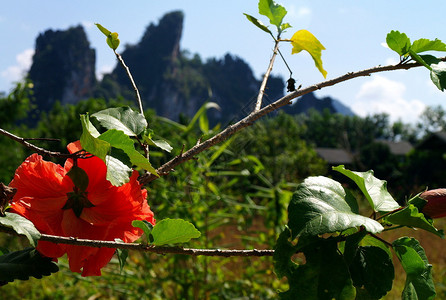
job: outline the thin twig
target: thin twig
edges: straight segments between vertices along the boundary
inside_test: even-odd
[[[117,58],[121,65],[125,70],[129,78],[135,93],[135,95],[139,108],[140,112],[144,115],[144,112],[142,102],[139,91],[137,87],[131,74],[130,70],[123,60],[121,55],[114,50],[113,50]]]
[[[28,139],[17,136],[1,128],[0,129],[0,135],[3,135],[23,145],[29,149],[39,154],[54,157],[63,158],[67,158],[80,157],[79,153],[72,153],[72,154],[56,152],[48,150],[45,149],[34,145],[26,141],[28,140]]]
[[[271,59],[267,70],[265,74],[264,75],[262,83],[260,87],[259,93],[257,99],[256,105],[254,111],[255,112],[260,110],[261,108],[263,96],[265,91],[267,82],[274,65],[275,58],[277,55],[279,48],[279,41],[275,39],[275,45]]]
[[[267,114],[291,103],[291,100],[320,89],[359,77],[368,76],[375,73],[398,70],[407,70],[421,65],[417,63],[408,63],[406,64],[399,64],[395,65],[379,66],[355,72],[351,72],[336,78],[329,80],[301,89],[299,89],[281,98],[257,111],[255,111],[238,122],[229,126],[213,137],[194,146],[185,152],[180,156],[175,157],[158,168],[156,172],[160,175],[166,175],[177,166],[191,159],[195,156],[203,151],[208,149],[214,145],[225,140],[240,130],[252,124],[253,122]],[[144,185],[160,177],[147,173],[139,178],[140,183]],[[440,59],[446,62],[446,56]]]

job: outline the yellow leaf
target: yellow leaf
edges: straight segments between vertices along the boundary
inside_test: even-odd
[[[304,50],[308,52],[312,57],[314,61],[316,66],[321,73],[326,79],[327,71],[323,69],[321,55],[322,55],[321,51],[326,49],[315,36],[310,32],[306,30],[299,30],[292,36],[291,41],[293,47],[292,50],[292,54],[298,53]]]

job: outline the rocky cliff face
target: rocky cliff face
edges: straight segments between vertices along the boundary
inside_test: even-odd
[[[44,111],[49,110],[57,100],[63,103],[75,103],[80,100],[89,97],[96,83],[95,70],[95,50],[91,48],[83,28],[81,26],[77,26],[64,31],[58,31],[48,30],[38,36],[36,41],[35,52],[32,65],[28,74],[29,79],[34,83],[34,94],[38,108]]]
[[[141,95],[145,108],[154,108],[157,114],[178,121],[181,117],[190,118],[207,101],[217,102],[222,110],[209,112],[211,121],[226,123],[246,115],[251,111],[261,82],[255,78],[251,69],[242,59],[228,54],[220,59],[213,58],[203,62],[197,54],[193,56],[180,49],[180,43],[183,27],[183,12],[176,11],[165,15],[157,24],[150,24],[146,29],[140,41],[134,45],[127,45],[121,54],[130,69]],[[110,74],[105,75],[101,82],[95,83],[94,70],[95,57],[94,52],[90,47],[83,30],[80,26],[64,31],[55,31],[49,30],[39,36],[36,43],[36,52],[29,75],[35,86],[34,92],[40,110],[49,110],[55,101],[59,100],[63,103],[74,103],[89,96],[111,98],[123,97],[129,100],[135,99],[133,89],[123,68],[118,64]],[[284,84],[282,79],[271,77],[267,89],[265,103],[272,99],[276,99],[283,95]]]
[[[228,54],[221,58],[211,58],[203,62],[198,55],[192,55],[180,49],[184,15],[179,10],[164,15],[158,23],[149,25],[138,43],[121,48],[123,58],[130,69],[140,92],[145,108],[153,108],[158,115],[177,120],[192,117],[199,108],[207,101],[216,102],[222,109],[209,111],[210,122],[228,123],[236,121],[253,111],[261,80],[256,79],[249,65],[240,58]],[[36,49],[29,77],[34,83],[34,93],[39,110],[48,111],[57,99],[65,103],[73,103],[89,97],[103,97],[107,99],[121,97],[134,102],[134,91],[123,68],[118,63],[111,73],[104,76],[101,82],[95,82],[95,52],[90,46],[82,26],[77,26],[64,31],[49,30],[39,36],[36,41]],[[289,114],[305,113],[311,108],[321,111],[327,108],[331,112],[353,115],[352,111],[337,100],[327,97],[318,100],[312,93],[298,99],[295,104],[282,108]],[[283,96],[284,82],[282,78],[272,76],[269,80],[264,99],[265,105]]]
[[[238,117],[243,109],[257,93],[260,83],[254,76],[250,67],[241,59],[228,54],[222,59],[210,59],[204,63],[198,55],[192,57],[179,49],[183,26],[183,12],[176,11],[165,15],[157,25],[151,23],[147,28],[142,38],[137,44],[127,46],[122,55],[130,69],[138,87],[145,106],[155,109],[157,114],[177,121],[181,116],[190,117],[207,101],[217,102],[222,110],[209,112],[211,120],[226,122]],[[105,76],[95,96],[115,97],[119,95],[129,99],[133,99],[132,88],[127,77],[121,66],[117,65],[111,75]],[[272,77],[270,87],[270,97],[278,97],[282,95],[284,87],[282,81]]]

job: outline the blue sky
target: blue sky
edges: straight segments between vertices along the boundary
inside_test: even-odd
[[[181,48],[200,55],[203,60],[212,57],[220,58],[229,52],[242,58],[252,67],[258,79],[267,68],[273,45],[271,37],[248,22],[242,13],[248,13],[267,23],[266,19],[258,14],[257,0],[232,0],[222,1],[196,0],[192,1],[170,0],[159,1],[137,0],[126,2],[113,0],[105,1],[70,1],[56,0],[34,1],[17,0],[4,2],[0,14],[0,91],[10,91],[13,81],[18,81],[29,67],[37,35],[48,29],[63,29],[80,24],[84,26],[92,47],[96,49],[97,73],[111,70],[116,63],[114,55],[106,45],[104,37],[93,24],[100,23],[111,30],[118,32],[121,42],[118,52],[123,50],[125,45],[137,43],[149,23],[156,23],[165,13],[175,10],[181,10],[186,13]],[[421,38],[438,38],[446,42],[446,28],[444,21],[445,1],[434,1],[422,6],[419,1],[380,0],[370,1],[344,0],[296,1],[284,0],[279,2],[289,10],[285,20],[293,26],[282,38],[289,38],[298,29],[306,29],[312,32],[327,49],[322,54],[324,67],[328,72],[327,80],[349,72],[397,62],[399,56],[382,45],[388,32],[398,30],[407,34],[412,41]],[[406,122],[414,122],[427,105],[446,105],[446,94],[441,92],[431,83],[427,69],[418,68],[413,70],[379,74],[355,80],[318,91],[317,96],[330,95],[349,106],[361,116],[377,112],[388,112],[394,120],[401,119]],[[293,71],[293,77],[304,87],[324,80],[308,54],[291,55],[291,46],[283,43],[281,50]],[[288,78],[288,71],[281,61],[277,60],[273,73]]]

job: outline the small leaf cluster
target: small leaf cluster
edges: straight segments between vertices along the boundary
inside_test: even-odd
[[[270,24],[276,26],[277,32],[277,37],[275,37],[270,29],[259,20],[251,15],[245,13],[245,15],[249,21],[263,31],[270,34],[276,42],[280,39],[281,34],[287,29],[293,27],[288,23],[283,23],[283,20],[287,13],[287,10],[281,5],[276,3],[272,0],[259,0],[258,8],[259,10],[259,14],[266,16],[269,20]],[[293,35],[289,41],[293,46],[291,54],[299,53],[303,50],[307,51],[313,59],[317,68],[326,79],[327,71],[323,69],[322,62],[321,51],[326,49],[317,38],[310,32],[306,30],[300,30],[293,34]]]
[[[107,37],[106,40],[107,43],[110,48],[115,51],[119,45],[120,44],[120,40],[118,38],[118,33],[109,31],[109,30],[104,27],[100,24],[99,23],[95,23],[95,24],[103,34]]]
[[[131,166],[135,166],[151,173],[157,175],[155,168],[153,168],[147,157],[135,149],[135,142],[142,141],[150,145],[154,145],[159,147],[164,150],[169,151],[172,149],[168,143],[164,141],[152,141],[152,134],[154,133],[147,129],[148,124],[144,116],[140,113],[133,110],[129,107],[107,108],[90,116],[96,118],[102,126],[109,129],[101,134],[91,122],[88,114],[81,115],[81,120],[83,131],[80,140],[82,146],[85,151],[98,157],[106,163],[107,167],[107,178],[113,185],[118,186],[128,182]],[[138,136],[142,135],[141,140]]]
[[[439,51],[446,52],[446,44],[437,39],[433,40],[422,38],[417,40],[412,43],[405,33],[400,33],[402,32],[392,30],[386,37],[386,42],[389,48],[393,50],[399,54],[402,62],[406,62],[410,58],[425,67],[430,71],[430,76],[433,83],[443,92],[446,87],[446,64],[444,63],[438,58],[432,55],[427,54],[421,55],[420,53],[428,51]]]
[[[299,185],[288,206],[289,222],[276,242],[274,258],[275,272],[279,278],[287,277],[290,289],[280,294],[281,299],[295,299],[299,296],[303,299],[380,299],[391,290],[395,275],[391,249],[396,254],[407,274],[405,287],[401,299],[433,299],[436,294],[431,269],[423,249],[414,238],[402,237],[389,244],[376,235],[385,230],[392,230],[404,226],[423,229],[442,237],[443,232],[435,228],[432,221],[418,210],[423,206],[422,200],[417,196],[408,201],[407,206],[401,207],[387,191],[386,182],[374,177],[373,172],[355,172],[348,170],[342,165],[333,168],[353,181],[369,204],[372,210],[371,217],[360,215],[356,198],[338,182],[330,178],[321,176],[308,178]],[[297,264],[294,255],[301,252],[305,257],[305,264]]]

